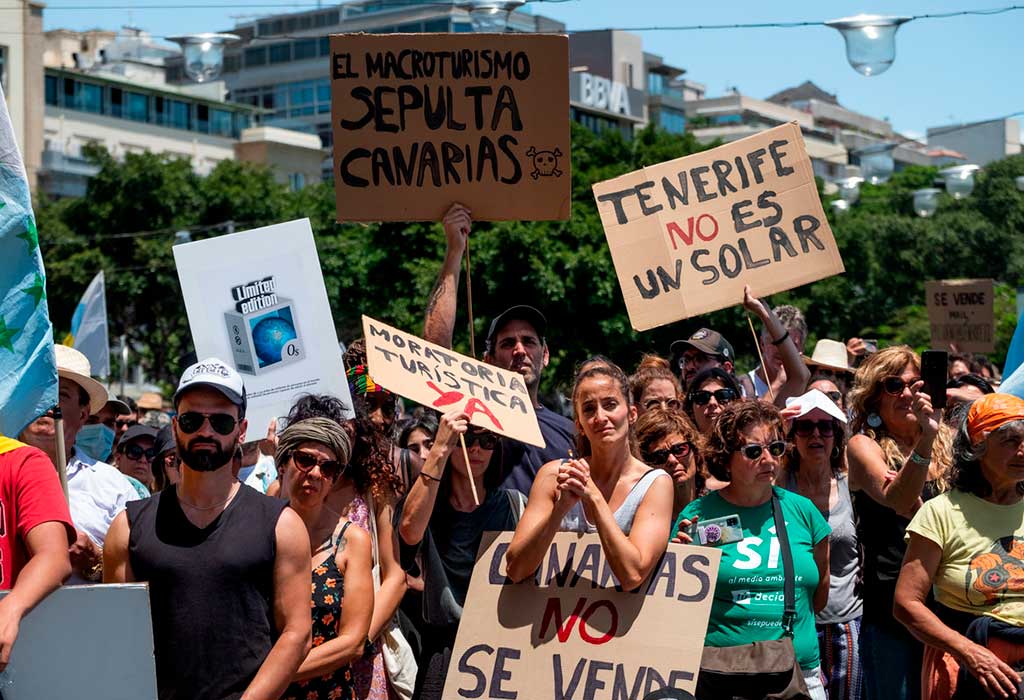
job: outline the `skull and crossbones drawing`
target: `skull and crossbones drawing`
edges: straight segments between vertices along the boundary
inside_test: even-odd
[[[558,160],[562,155],[560,149],[556,148],[553,150],[538,150],[531,146],[526,153],[527,157],[533,158],[533,170],[530,176],[535,180],[542,176],[551,176],[560,177],[563,173],[558,167]]]

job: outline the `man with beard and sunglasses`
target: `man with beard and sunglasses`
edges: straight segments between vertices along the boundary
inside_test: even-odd
[[[569,419],[543,406],[539,400],[539,388],[542,372],[549,362],[550,353],[546,340],[547,320],[538,309],[527,305],[517,305],[508,308],[492,320],[486,339],[484,362],[521,374],[526,389],[533,403],[546,447],[540,448],[509,439],[502,440],[502,470],[506,477],[502,486],[528,495],[538,471],[547,462],[566,457],[574,439],[574,425]],[[447,348],[452,347],[462,257],[466,248],[472,222],[471,212],[460,204],[453,204],[443,221],[447,244],[447,253],[425,313],[424,339]]]
[[[187,368],[173,397],[177,415],[173,423],[181,474],[180,482],[143,501],[134,502],[114,522],[107,537],[104,573],[106,582],[148,581],[153,621],[159,699],[186,698],[197,700],[277,699],[285,689],[311,646],[311,622],[308,611],[311,580],[309,539],[301,519],[281,501],[263,495],[235,480],[231,459],[246,435],[246,395],[241,376],[223,361],[211,357]]]

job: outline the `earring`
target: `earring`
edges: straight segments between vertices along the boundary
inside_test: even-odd
[[[876,413],[873,412],[868,415],[866,423],[873,428],[879,428],[882,424],[882,420],[880,416]]]
[[[840,454],[840,450],[838,446],[834,446],[834,448],[832,452],[832,458],[837,458]]]

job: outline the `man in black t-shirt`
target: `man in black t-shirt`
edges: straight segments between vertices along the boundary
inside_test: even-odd
[[[149,582],[159,699],[186,698],[193,700],[269,700],[281,697],[312,644],[309,596],[311,582],[309,537],[302,520],[284,504],[236,481],[231,460],[246,436],[246,392],[239,373],[218,358],[209,358],[186,369],[173,400],[178,414],[172,422],[180,466],[181,480],[148,499],[134,502],[112,522],[103,556],[105,583]]]
[[[538,397],[541,375],[549,360],[549,350],[546,339],[547,322],[542,313],[532,306],[518,305],[508,309],[496,317],[490,325],[485,347],[484,361],[495,366],[518,372],[522,375],[536,412],[545,447],[540,448],[506,438],[502,440],[503,471],[508,475],[502,486],[528,494],[538,470],[545,462],[566,457],[573,443],[574,429],[572,421],[544,407]],[[461,264],[472,222],[470,210],[456,203],[448,211],[443,221],[447,242],[446,256],[426,310],[423,338],[449,349],[452,345]]]

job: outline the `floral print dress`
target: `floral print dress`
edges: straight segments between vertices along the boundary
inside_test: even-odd
[[[338,549],[351,522],[344,525],[339,534],[332,554],[312,571],[312,597],[311,601],[312,623],[312,646],[316,647],[336,637],[338,622],[341,616],[344,587],[344,577],[338,569],[336,560]],[[357,700],[351,667],[346,665],[320,677],[292,683],[283,694],[283,700]]]
[[[352,670],[355,682],[357,700],[388,700],[389,696],[387,676],[384,665],[383,652],[377,643],[367,644],[366,651],[363,657],[352,662]],[[363,529],[372,537],[369,521],[370,513],[368,505],[362,496],[356,496],[351,503],[347,517],[354,523]],[[372,562],[375,566],[380,562]]]

